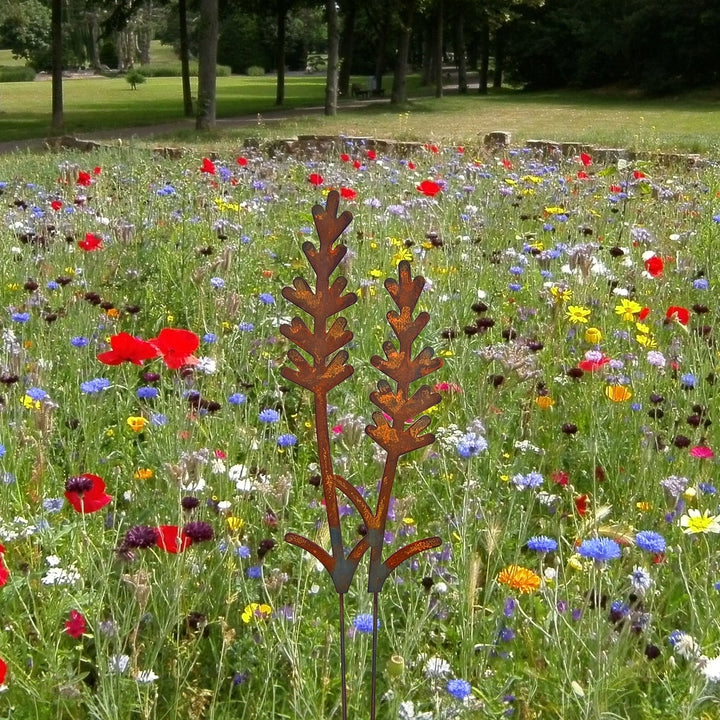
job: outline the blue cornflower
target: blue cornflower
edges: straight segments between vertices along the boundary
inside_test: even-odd
[[[221,289],[225,287],[225,282],[223,278],[217,277],[212,277],[209,282],[212,288],[217,289]]]
[[[353,621],[353,625],[356,631],[362,633],[373,633],[373,617],[371,614],[363,613],[356,616]],[[377,628],[380,629],[380,621],[378,617],[377,624]]]
[[[699,482],[698,487],[702,493],[709,495],[713,495],[717,493],[717,490],[715,486],[709,483],[703,482]]]
[[[273,295],[269,293],[260,293],[258,298],[262,304],[269,305],[275,305],[275,299]]]
[[[522,284],[518,283],[509,283],[507,288],[511,291],[516,292],[522,290]]]
[[[511,266],[509,269],[510,274],[517,276],[522,275],[524,272],[524,268],[519,266]]]
[[[248,244],[253,241],[252,240],[250,236],[246,235],[241,235],[241,242],[244,244]]]
[[[88,394],[96,394],[101,392],[111,386],[111,382],[105,378],[97,378],[81,383],[80,388],[83,393]]]
[[[470,684],[466,680],[458,679],[450,679],[447,684],[446,689],[449,694],[457,700],[462,701],[470,695],[472,690]]]
[[[251,553],[250,548],[246,546],[241,545],[235,549],[235,554],[242,559],[246,559],[250,557]]]
[[[214,333],[207,333],[202,338],[204,343],[210,344],[215,343],[217,340],[217,335]]]
[[[692,284],[694,289],[699,290],[707,290],[709,287],[709,281],[705,278],[699,278],[694,280]]]
[[[457,450],[460,456],[465,459],[468,459],[476,456],[487,450],[488,444],[485,438],[473,432],[468,432],[457,445]]]
[[[503,626],[498,633],[498,639],[502,642],[509,642],[513,640],[515,636],[515,632],[510,627]]]
[[[556,550],[558,545],[557,541],[549,537],[543,535],[531,537],[527,542],[528,549],[543,553],[552,552]]]
[[[618,543],[610,538],[601,537],[582,541],[578,549],[578,553],[583,557],[589,558],[599,562],[603,562],[619,558],[621,554],[621,549]]]
[[[2,444],[0,444],[0,458],[4,457],[4,456],[6,453],[6,449],[4,445]]]
[[[246,400],[246,396],[241,393],[234,393],[228,397],[228,402],[233,405],[242,405]]]
[[[159,394],[159,390],[155,387],[149,386],[142,386],[137,389],[136,394],[139,399],[153,399],[157,398]]]
[[[285,433],[278,436],[277,441],[277,445],[282,448],[291,447],[297,444],[297,438],[294,434],[290,433]]]
[[[70,339],[70,343],[75,347],[79,348],[87,346],[89,343],[89,339],[85,337],[81,336],[75,336]]]
[[[11,314],[11,320],[18,323],[27,323],[30,319],[30,313],[26,312],[15,312]]]
[[[682,387],[686,389],[690,389],[695,387],[696,383],[696,378],[694,374],[690,373],[686,373],[680,376],[680,382]]]
[[[242,332],[250,332],[254,331],[254,324],[249,322],[240,322],[238,325],[238,329]]]
[[[150,417],[151,424],[158,427],[167,425],[168,419],[166,415],[158,413],[153,413]]]
[[[62,509],[64,502],[64,498],[48,498],[43,501],[42,506],[45,511],[49,513],[54,513],[58,512]]]
[[[232,176],[232,172],[229,168],[222,166],[218,168],[218,173],[221,179],[226,182],[230,180]]]
[[[251,566],[246,570],[246,575],[248,579],[262,579],[262,568],[259,566]]]
[[[48,393],[40,388],[36,387],[31,387],[26,390],[25,394],[33,400],[39,402],[43,401],[49,397]]]
[[[59,289],[60,287],[59,283],[53,280],[51,280],[46,284],[46,288],[51,291],[54,291]]]
[[[686,634],[680,630],[676,629],[668,636],[668,641],[670,645],[674,647],[679,642],[684,638]]]
[[[519,489],[534,489],[540,487],[544,480],[542,474],[536,471],[532,471],[526,475],[516,474],[512,479],[513,484]]]
[[[713,221],[717,223],[720,223],[720,214],[717,214],[712,217]]]
[[[505,617],[509,618],[513,617],[517,602],[513,597],[509,597],[505,600],[503,613]]]
[[[271,424],[279,421],[280,417],[280,413],[276,410],[268,408],[259,411],[258,418],[261,422]]]
[[[656,532],[652,531],[641,531],[637,533],[635,538],[636,544],[641,550],[652,553],[661,553],[665,551],[666,547],[666,542],[663,536]]]

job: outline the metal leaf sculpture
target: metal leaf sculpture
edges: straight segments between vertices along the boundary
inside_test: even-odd
[[[384,285],[398,310],[387,312],[387,319],[397,339],[397,346],[389,340],[383,344],[384,358],[373,356],[370,363],[393,382],[381,379],[369,399],[380,411],[373,413],[373,424],[366,427],[366,432],[386,453],[376,508],[372,510],[357,488],[333,470],[328,423],[328,393],[352,375],[353,369],[343,348],[353,337],[344,317],[336,317],[328,327],[329,320],[358,301],[354,293],[343,293],[347,285],[346,279],[340,275],[331,283],[330,278],[347,252],[343,243],[334,244],[352,221],[353,215],[346,210],[338,216],[339,193],[330,191],[325,207],[314,205],[312,212],[320,244],[304,243],[302,249],[316,277],[314,289],[300,276],[281,292],[283,297],[307,313],[313,320],[311,330],[303,319],[296,317],[279,329],[282,334],[308,355],[309,359],[296,349],[290,349],[287,355],[294,368],[284,367],[281,372],[283,377],[309,390],[314,396],[315,429],[321,479],[330,536],[330,553],[308,538],[292,533],[286,533],[285,540],[311,553],[330,574],[339,597],[342,719],[347,719],[344,600],[364,553],[370,549],[368,590],[373,596],[372,678],[370,718],[375,720],[377,660],[378,596],[386,579],[404,560],[441,544],[440,537],[425,538],[406,545],[383,560],[382,554],[387,516],[400,456],[432,444],[435,436],[425,431],[431,420],[421,413],[440,402],[441,397],[425,384],[411,394],[410,385],[440,368],[443,363],[428,346],[412,357],[412,345],[429,321],[429,313],[413,314],[425,284],[421,276],[412,277],[410,263],[400,261],[397,280],[388,278]],[[346,555],[341,532],[337,490],[356,507],[368,531]]]

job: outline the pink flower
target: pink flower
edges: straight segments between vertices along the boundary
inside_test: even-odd
[[[710,459],[714,457],[714,453],[710,447],[704,446],[694,446],[690,451],[690,456],[701,459]]]
[[[86,632],[87,628],[86,622],[84,617],[78,610],[72,610],[70,614],[70,620],[65,622],[65,630],[72,638],[79,639]]]

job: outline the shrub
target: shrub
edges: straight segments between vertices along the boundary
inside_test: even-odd
[[[126,73],[125,78],[127,82],[131,85],[131,89],[136,89],[136,86],[142,84],[146,82],[146,76],[139,71],[135,69],[132,69]]]
[[[34,80],[36,73],[35,69],[29,66],[0,66],[0,82],[25,82]]]
[[[169,65],[141,65],[139,69],[145,77],[180,77],[182,73],[180,63]],[[216,70],[218,77],[226,77],[231,75],[231,67],[223,65],[217,65]],[[190,62],[190,76],[197,76],[198,70],[198,66],[197,62]]]
[[[253,65],[247,68],[246,73],[248,76],[255,77],[264,76],[265,72],[264,68],[256,65]]]

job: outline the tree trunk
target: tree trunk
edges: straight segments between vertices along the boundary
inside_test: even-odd
[[[489,23],[486,13],[482,19],[481,32],[481,57],[480,62],[479,85],[478,92],[481,94],[487,94],[488,88],[489,60],[490,40]]]
[[[338,87],[339,47],[339,36],[340,32],[338,11],[335,0],[326,0],[325,4],[328,24],[328,58],[325,100],[325,116],[333,116],[337,114]]]
[[[464,25],[464,17],[463,8],[460,6],[459,11],[456,15],[455,32],[455,40],[454,47],[455,51],[458,76],[458,88],[459,94],[467,94],[468,90],[467,71],[467,64],[465,54]]]
[[[424,28],[421,45],[422,60],[421,77],[421,85],[425,87],[430,85],[434,77],[434,59],[435,37],[436,24],[432,22],[432,16],[429,22],[424,23]]]
[[[355,0],[349,0],[345,5],[343,21],[342,34],[340,38],[340,52],[341,60],[339,72],[338,90],[341,95],[349,98],[350,92],[350,86],[352,59],[354,47],[354,39],[356,12],[356,4]]]
[[[219,26],[218,19],[218,0],[200,0],[200,17],[198,37],[198,89],[196,129],[203,130],[214,128],[216,123],[216,69]]]
[[[407,70],[413,18],[416,5],[416,0],[407,0],[404,4],[401,20],[401,27],[399,35],[396,61],[394,74],[392,95],[391,100],[393,104],[401,104],[407,102]]]
[[[277,18],[276,62],[277,68],[276,93],[276,100],[275,104],[279,106],[283,105],[285,96],[285,61],[286,39],[286,26],[287,8],[285,0],[277,0]]]
[[[99,48],[100,30],[97,10],[92,10],[88,15],[88,19],[90,26],[90,60],[93,70],[97,72],[101,69],[101,64],[99,54]]]
[[[62,45],[63,35],[62,20],[63,0],[52,0],[51,13],[51,59],[52,81],[52,105],[51,128],[56,131],[63,126],[64,121],[63,98],[63,49]]]
[[[189,66],[189,46],[187,20],[187,9],[186,0],[179,0],[178,4],[180,44],[180,53],[182,84],[184,113],[185,117],[193,117],[193,106]]]
[[[443,0],[437,0],[436,23],[434,55],[435,85],[435,97],[439,98],[443,97],[443,16]]]
[[[498,89],[502,87],[502,80],[504,68],[505,48],[505,31],[504,26],[500,26],[496,31],[495,36],[495,60],[493,76],[493,88]]]
[[[387,27],[387,23],[383,23],[380,29],[380,33],[378,38],[377,45],[375,68],[375,86],[379,95],[383,94],[383,86],[382,88],[383,75],[386,66],[387,50],[387,38],[388,32]]]

